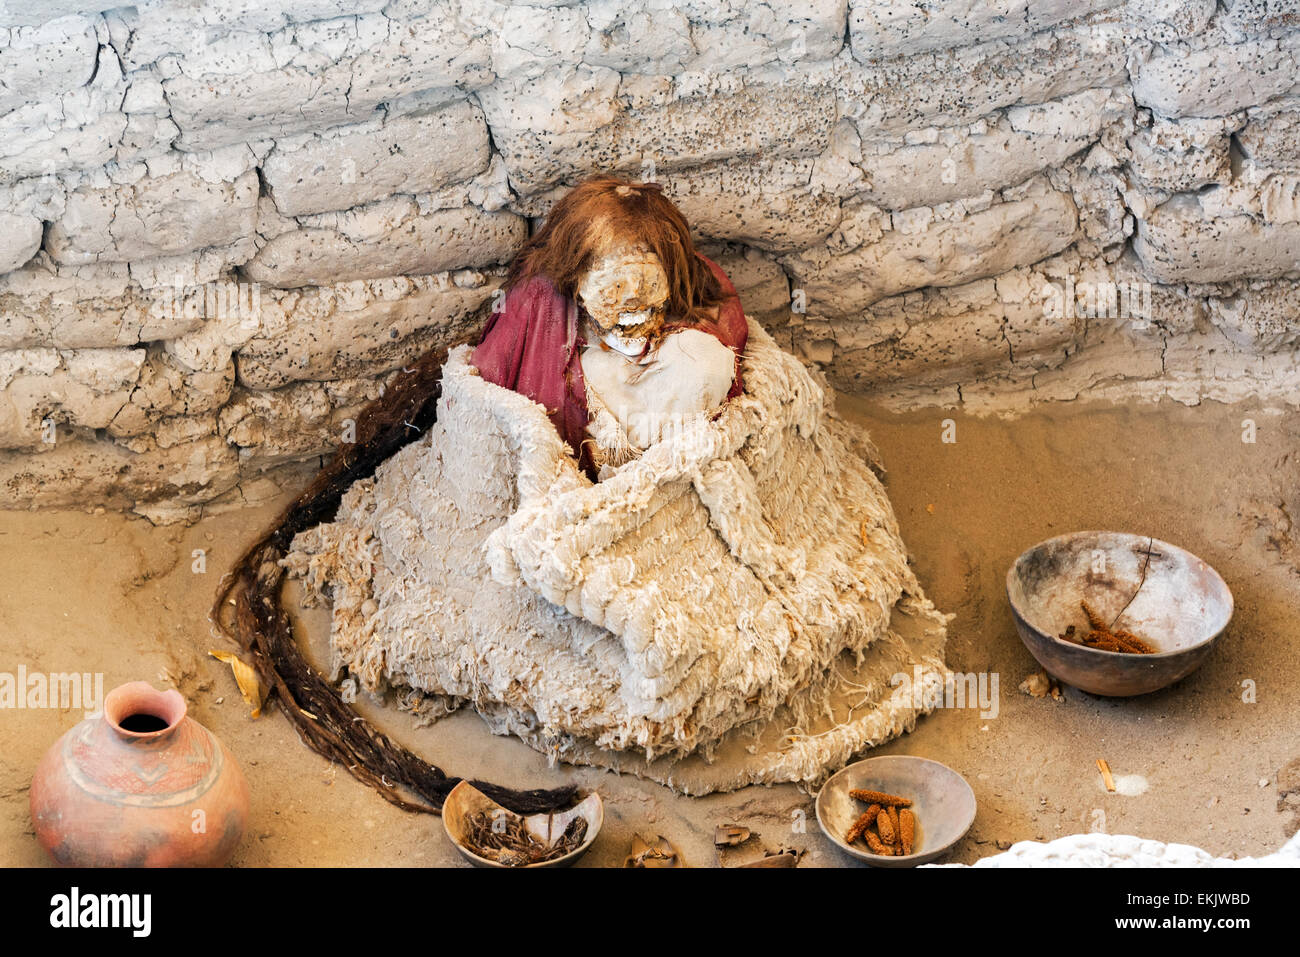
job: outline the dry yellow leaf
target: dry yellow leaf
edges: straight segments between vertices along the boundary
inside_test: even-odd
[[[261,684],[255,669],[233,653],[219,650],[210,650],[209,655],[230,666],[242,697],[251,710],[251,717],[256,718],[260,716],[263,699]]]

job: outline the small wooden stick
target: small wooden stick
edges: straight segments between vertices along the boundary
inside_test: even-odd
[[[1116,786],[1112,774],[1108,764],[1104,759],[1098,758],[1096,762],[1098,768],[1102,776],[1105,785],[1108,792],[1116,792]]]

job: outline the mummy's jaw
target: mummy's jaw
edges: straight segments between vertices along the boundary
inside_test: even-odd
[[[611,349],[629,358],[637,358],[645,352],[647,341],[647,337],[626,337],[613,330],[603,334],[601,341]]]

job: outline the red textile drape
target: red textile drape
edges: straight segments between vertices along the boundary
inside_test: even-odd
[[[583,450],[589,416],[580,355],[586,344],[581,332],[577,303],[559,293],[545,277],[536,277],[511,289],[501,309],[490,317],[471,360],[485,379],[524,395],[543,405],[563,440],[580,455],[580,464],[589,467]],[[727,298],[720,304],[715,324],[697,326],[731,347],[738,357],[730,397],[739,394],[743,388],[739,362],[747,341],[748,329],[743,310],[733,285],[717,264],[701,256],[720,282]]]

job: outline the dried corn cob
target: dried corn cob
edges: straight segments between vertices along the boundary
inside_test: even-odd
[[[1095,612],[1086,601],[1081,601],[1081,607],[1088,621],[1090,626],[1094,631],[1109,632],[1109,626]]]
[[[899,811],[900,838],[904,855],[913,854],[915,834],[915,814],[909,809],[905,808]]]
[[[1152,654],[1157,653],[1153,647],[1133,633],[1126,630],[1121,630],[1112,633],[1122,650],[1130,653],[1145,654]]]
[[[868,810],[858,817],[845,836],[845,843],[850,844],[854,843],[873,822],[876,818],[876,814],[880,809],[879,805],[872,805]]]
[[[1156,653],[1155,649],[1140,637],[1127,630],[1112,631],[1110,626],[1095,613],[1085,600],[1080,603],[1091,629],[1081,640],[1087,647],[1113,652],[1133,654],[1151,654]],[[1060,638],[1071,641],[1076,640],[1073,631],[1074,626],[1070,626]]]
[[[891,846],[895,843],[897,832],[894,827],[892,817],[889,813],[879,813],[875,821],[878,834],[882,843]],[[892,811],[895,809],[891,806],[888,810]]]
[[[871,851],[877,855],[890,856],[891,848],[887,847],[882,843],[877,835],[868,828],[862,835]]]
[[[848,793],[855,799],[869,803],[879,804],[885,806],[909,807],[913,802],[909,799],[886,793],[868,789],[853,789]]]
[[[1107,632],[1094,630],[1088,633],[1083,640],[1088,647],[1096,649],[1117,652],[1121,650],[1119,644],[1114,635]]]

